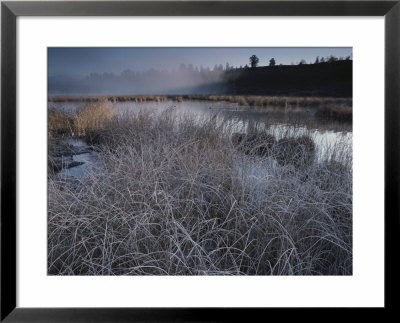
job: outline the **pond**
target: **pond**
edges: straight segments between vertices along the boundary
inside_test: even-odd
[[[174,109],[178,114],[190,113],[200,118],[205,116],[216,115],[221,121],[225,122],[236,132],[250,132],[252,128],[262,129],[267,131],[273,133],[277,140],[285,136],[299,136],[306,134],[312,137],[316,146],[317,156],[325,155],[329,151],[330,147],[334,147],[337,143],[342,143],[348,148],[346,153],[351,159],[352,153],[352,123],[327,120],[316,117],[315,110],[304,108],[299,108],[287,111],[283,108],[279,108],[266,110],[261,107],[243,107],[236,103],[207,101],[186,101],[182,102],[170,101],[162,102],[147,102],[143,103],[129,102],[108,103],[115,111],[117,115],[122,114],[126,111],[133,111],[150,110],[158,113],[170,108]],[[69,176],[80,177],[89,169],[93,168],[98,162],[95,151],[90,153],[73,156],[74,161],[84,162],[84,164],[69,169],[65,169],[58,174],[63,176]],[[84,102],[49,102],[49,108],[56,108],[65,111],[73,111],[87,104]],[[72,140],[69,144],[76,145],[85,145],[84,141]]]

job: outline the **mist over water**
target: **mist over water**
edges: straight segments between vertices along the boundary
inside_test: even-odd
[[[322,49],[196,48],[50,48],[48,70],[47,157],[48,161],[47,192],[47,275],[293,275],[353,275],[353,229],[352,60],[331,57],[326,61],[314,60]],[[291,59],[310,53],[307,63],[284,65],[283,56],[292,52]],[[255,55],[259,55],[260,65],[253,64]],[[250,58],[251,66],[240,66]],[[336,51],[327,47],[331,55]],[[350,47],[341,52],[352,52]]]
[[[48,87],[50,96],[55,95],[121,95],[160,94],[215,94],[224,92],[224,75],[225,71],[222,65],[216,66],[212,70],[208,68],[197,68],[190,64],[187,66],[183,64],[176,70],[160,70],[151,69],[145,72],[137,72],[129,70],[125,70],[121,74],[105,73],[92,73],[82,78],[74,77],[68,77],[64,75],[49,77]]]
[[[290,95],[351,96],[351,69],[341,64],[332,68],[325,64],[312,67],[311,65],[329,61],[351,59],[353,50],[349,47],[314,47],[300,48],[284,47],[280,48],[260,47],[133,47],[129,48],[117,47],[48,47],[48,95],[53,96],[138,95],[169,94],[228,94],[251,95]],[[258,57],[255,64],[251,57]],[[271,69],[263,69],[270,66],[275,67]]]

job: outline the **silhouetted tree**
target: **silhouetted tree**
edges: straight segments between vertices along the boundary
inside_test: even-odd
[[[276,64],[276,62],[274,58],[271,58],[269,61],[269,66],[275,66]]]
[[[332,56],[329,57],[328,62],[328,63],[332,63],[338,60],[337,58],[332,55]]]
[[[319,56],[317,56],[314,64],[318,64],[319,62]]]
[[[298,65],[302,65],[306,64],[306,61],[303,59],[301,59]]]
[[[259,59],[256,55],[252,55],[250,58],[250,63],[252,68],[254,68],[258,65],[259,61]]]
[[[325,62],[324,56],[323,58],[322,56],[320,62],[323,63]]]

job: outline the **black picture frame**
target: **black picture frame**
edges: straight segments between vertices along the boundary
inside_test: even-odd
[[[102,322],[161,322],[172,321],[176,322],[189,321],[234,321],[238,320],[253,321],[258,317],[266,315],[266,309],[190,308],[66,308],[60,309],[40,308],[17,308],[16,261],[16,214],[17,210],[16,137],[17,132],[16,117],[16,20],[18,16],[384,16],[385,22],[385,254],[385,310],[395,309],[395,299],[391,292],[398,284],[397,266],[393,263],[398,254],[397,241],[399,230],[399,154],[400,68],[400,1],[384,1],[117,1],[63,2],[49,1],[43,2],[5,1],[1,3],[1,318],[1,322],[87,322],[91,321]],[[287,309],[273,309],[278,312]],[[378,315],[382,314],[379,308]]]

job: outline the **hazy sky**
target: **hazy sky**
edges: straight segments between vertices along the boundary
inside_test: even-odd
[[[314,62],[317,56],[324,57],[330,56],[343,57],[352,56],[352,48],[348,47],[322,48],[311,47],[303,48],[226,48],[200,48],[162,48],[158,47],[150,48],[90,48],[48,48],[48,76],[55,76],[65,75],[81,77],[94,73],[111,73],[118,74],[127,69],[134,71],[145,71],[153,68],[159,70],[167,69],[171,70],[176,68],[181,64],[208,67],[213,68],[215,64],[229,64],[235,67],[243,66],[249,63],[249,57],[254,54],[260,58],[259,66],[268,65],[270,58],[275,58],[277,64],[289,65],[292,63],[297,64],[301,59],[305,59],[307,63]]]

